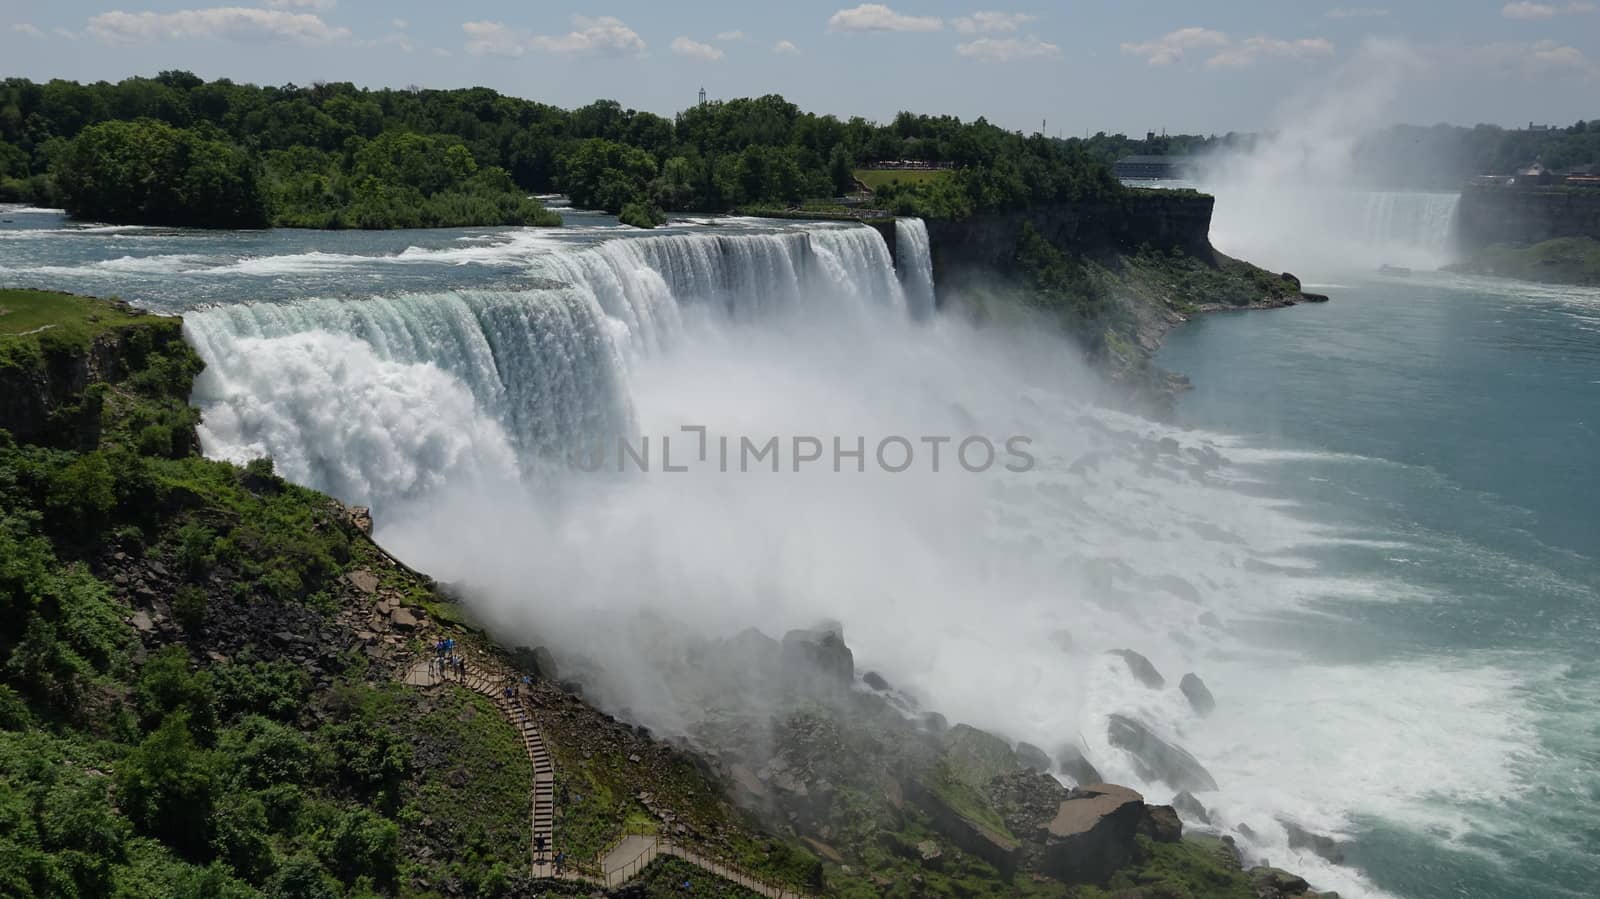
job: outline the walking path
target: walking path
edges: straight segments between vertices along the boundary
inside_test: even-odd
[[[441,674],[431,658],[421,658],[408,669],[402,680],[407,685],[426,688],[448,682],[457,683],[489,698],[518,731],[534,769],[530,832],[531,869],[534,877],[581,881],[610,888],[627,883],[659,856],[674,856],[769,899],[809,899],[805,893],[771,885],[741,870],[716,861],[660,836],[635,834],[626,835],[601,858],[598,877],[567,868],[557,874],[550,857],[554,850],[554,767],[530,711],[519,695],[507,698],[504,687],[512,680],[509,672],[492,672],[468,662],[464,681],[453,674]],[[542,835],[545,854],[541,857],[531,848],[539,845]]]

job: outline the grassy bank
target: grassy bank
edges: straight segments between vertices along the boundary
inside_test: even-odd
[[[1600,286],[1600,241],[1584,237],[1552,239],[1529,247],[1491,246],[1476,253],[1468,260],[1447,266],[1447,270],[1465,273],[1509,278],[1546,283],[1585,286]]]

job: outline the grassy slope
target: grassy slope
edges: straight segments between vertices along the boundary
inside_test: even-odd
[[[1494,246],[1483,249],[1467,261],[1448,266],[1449,270],[1547,283],[1586,286],[1600,286],[1600,241],[1583,237],[1553,239],[1525,248]]]
[[[858,169],[854,171],[854,176],[868,187],[875,191],[887,184],[898,182],[902,184],[919,184],[932,182],[948,176],[950,172],[946,170],[900,170]]]

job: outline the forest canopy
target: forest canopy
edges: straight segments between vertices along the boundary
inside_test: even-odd
[[[114,82],[0,80],[0,199],[64,205],[75,214],[109,220],[225,227],[254,223],[312,227],[391,227],[554,223],[529,194],[563,191],[578,205],[619,213],[626,207],[717,212],[834,197],[854,190],[853,168],[878,162],[912,160],[952,165],[956,175],[935,184],[893,187],[881,197],[899,213],[949,217],[1049,202],[1101,199],[1121,194],[1106,164],[1090,157],[1079,141],[1024,136],[986,122],[902,112],[887,124],[808,113],[777,95],[704,103],[668,118],[603,99],[571,111],[482,88],[455,90],[368,90],[344,83],[273,87],[204,80],[184,71]],[[143,145],[162,149],[152,158],[135,158]],[[196,204],[197,192],[216,192]]]

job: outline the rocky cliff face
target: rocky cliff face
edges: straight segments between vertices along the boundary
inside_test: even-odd
[[[0,360],[0,428],[11,432],[18,441],[92,448],[98,439],[98,406],[86,391],[91,384],[119,382],[131,372],[141,368],[151,353],[162,353],[183,341],[180,320],[140,314],[135,324],[108,328],[84,340],[55,339],[52,331],[41,329],[34,343],[9,350]],[[117,307],[121,314],[137,314],[131,307]]]
[[[1587,237],[1600,241],[1600,190],[1556,187],[1539,188],[1492,187],[1473,187],[1463,193],[1458,212],[1458,238],[1462,249],[1470,253],[1493,245],[1526,246],[1561,237]]]
[[[1146,191],[1133,193],[1119,201],[1039,207],[998,214],[982,214],[958,221],[928,221],[935,284],[960,283],[956,276],[969,269],[1005,270],[1010,267],[1025,225],[1030,225],[1053,246],[1103,252],[1133,252],[1145,246],[1166,252],[1176,248],[1192,256],[1212,254],[1209,233],[1214,197],[1188,191]]]

